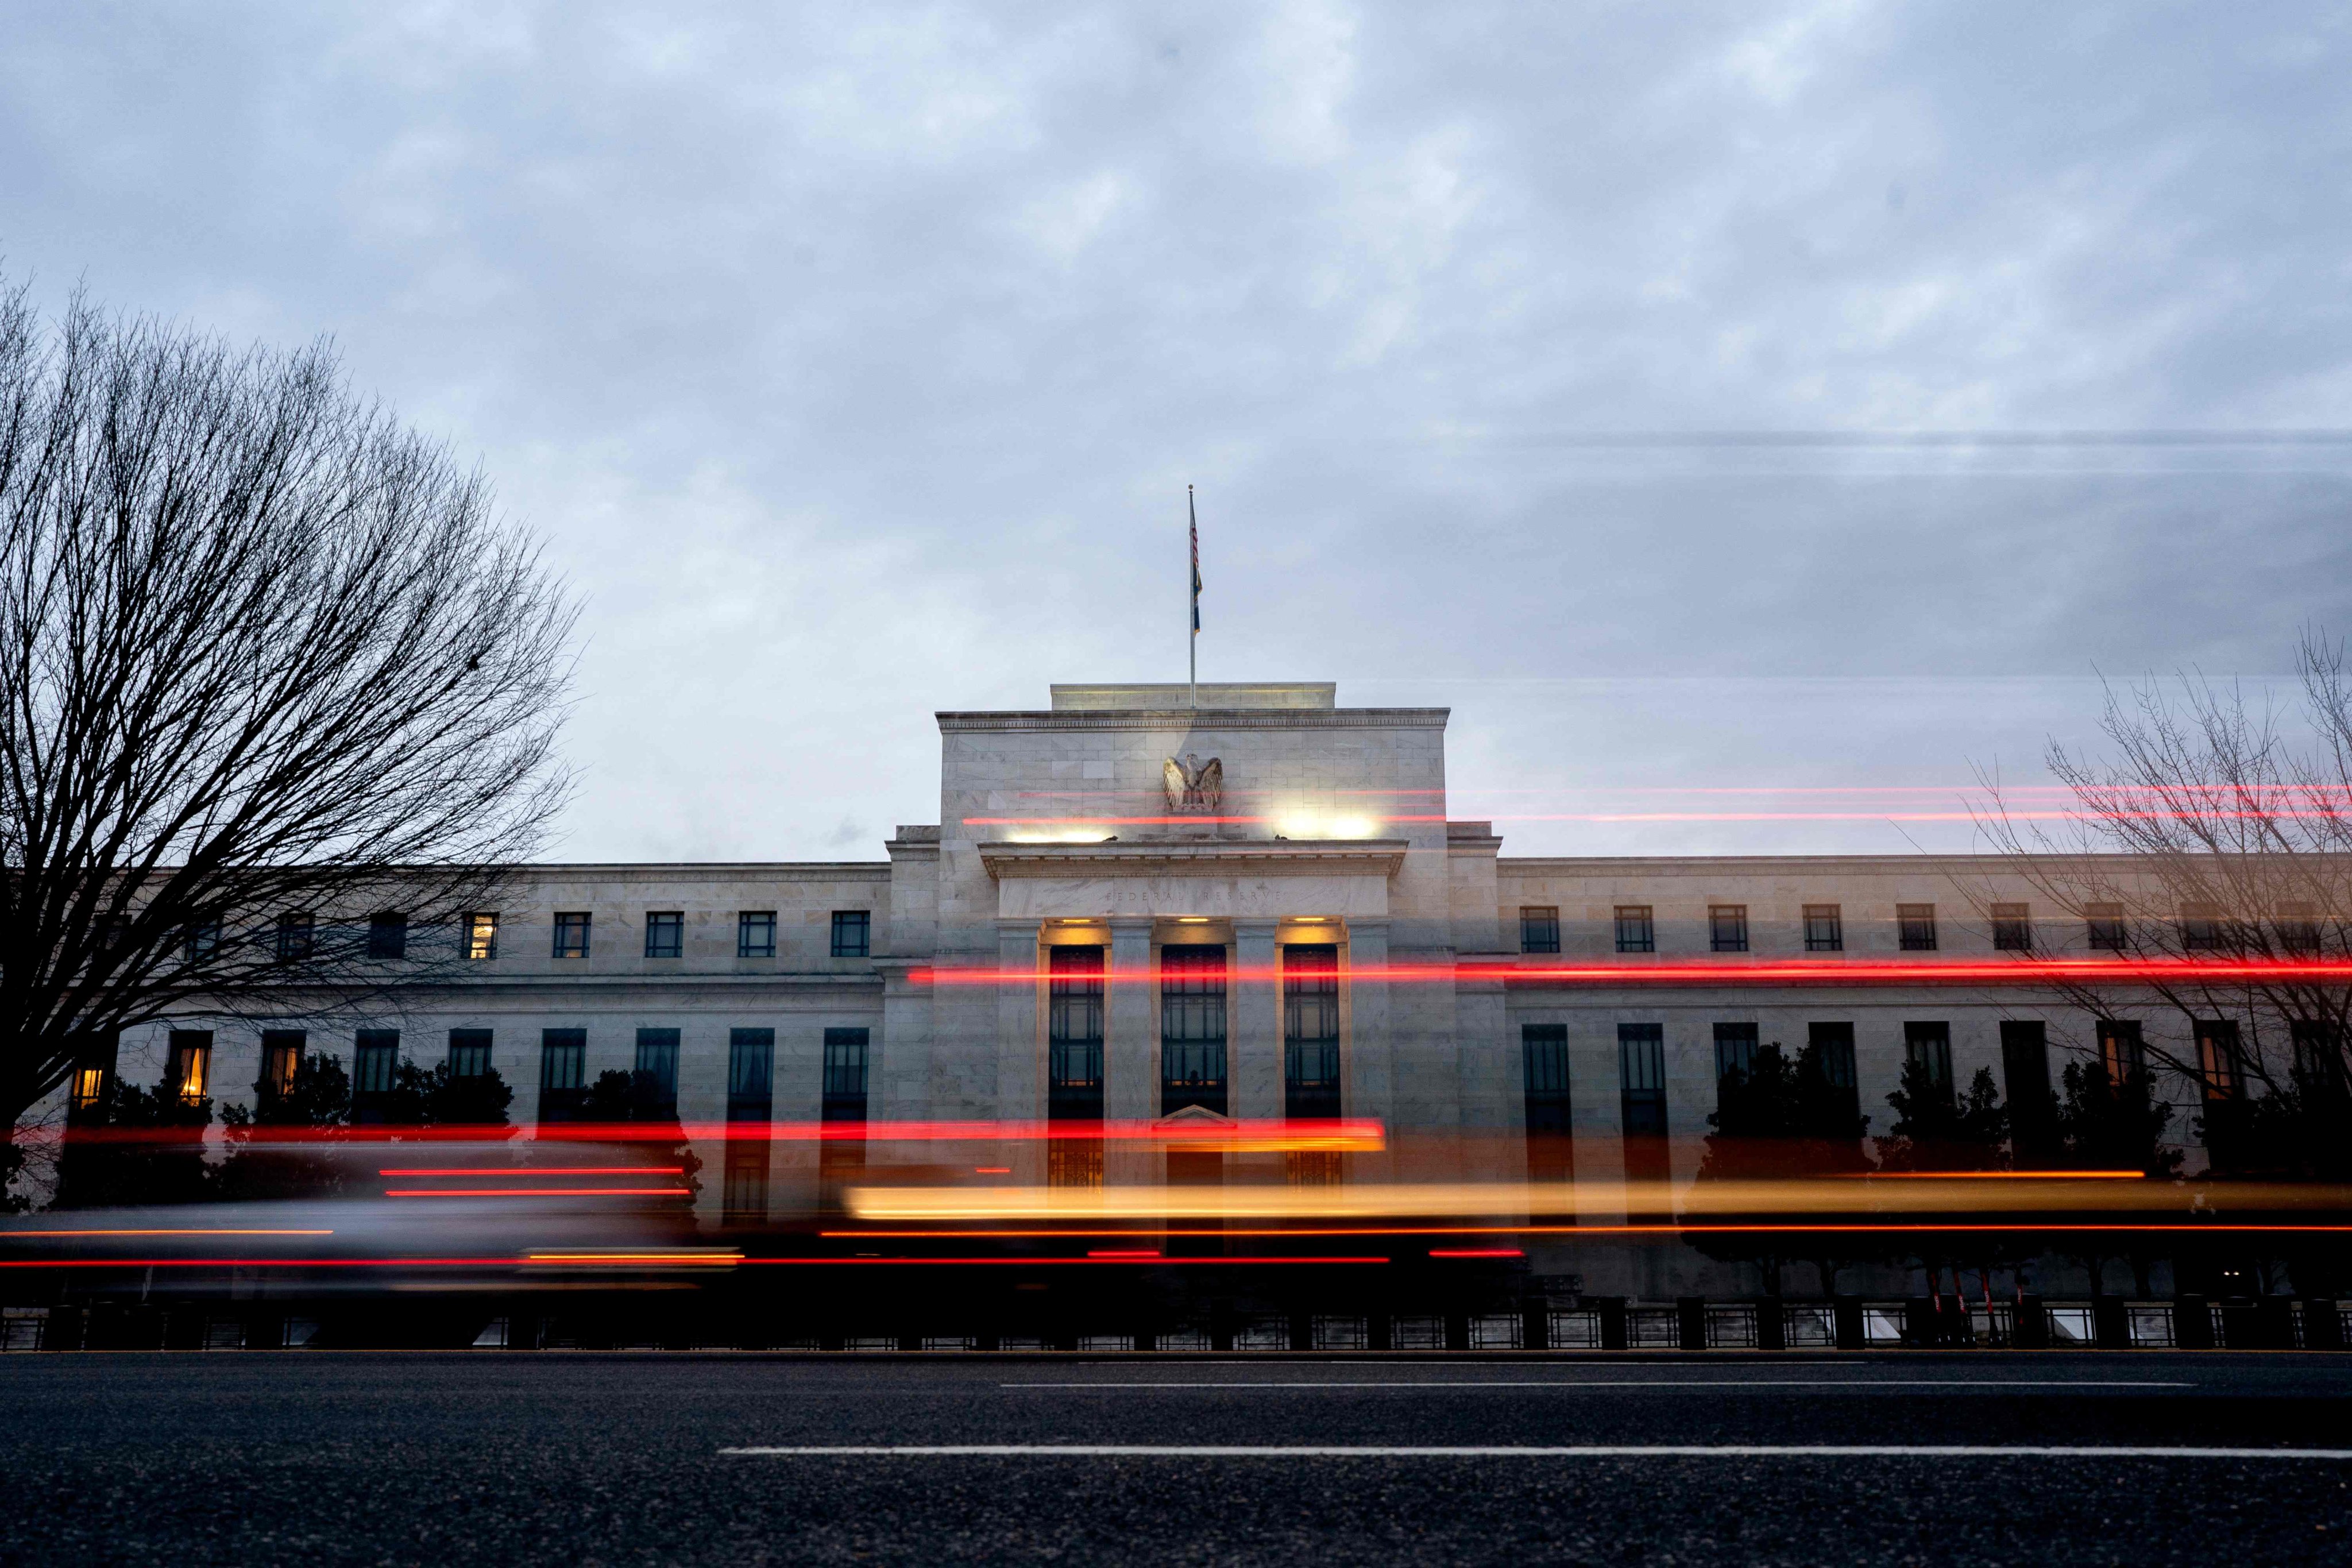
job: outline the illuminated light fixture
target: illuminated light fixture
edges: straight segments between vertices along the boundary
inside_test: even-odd
[[[974,1173],[981,1174],[1012,1174],[1012,1167],[974,1167]]]
[[[1200,924],[1210,923],[1210,917],[1192,916],[1191,917],[1176,917],[1176,923],[1188,924]]]

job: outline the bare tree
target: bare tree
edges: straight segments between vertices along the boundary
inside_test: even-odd
[[[2053,742],[2046,763],[2076,802],[2063,826],[2053,831],[2012,808],[1994,783],[1992,809],[1979,824],[2034,891],[2086,932],[2095,957],[2129,960],[2130,977],[2062,981],[2071,1002],[2100,1015],[2151,1010],[2172,1016],[2179,1028],[2143,1041],[2116,1030],[2100,1048],[2109,1077],[2128,1078],[2132,1056],[2186,1077],[2203,1091],[2208,1149],[2254,1142],[2257,1122],[2310,1152],[2351,1129],[2347,1026],[2352,1008],[2352,692],[2343,645],[2310,629],[2298,646],[2299,712],[2251,708],[2241,689],[2192,677],[2109,690],[2102,724],[2111,754],[2096,761]],[[2294,1151],[2274,1144],[2254,1160],[2294,1163]]]
[[[168,1016],[248,1017],[343,1005],[436,978],[458,956],[451,922],[486,901],[507,867],[534,851],[570,786],[552,750],[570,677],[573,607],[528,538],[496,518],[485,479],[349,388],[331,348],[248,353],[155,321],[107,316],[77,296],[60,321],[44,324],[23,286],[0,290],[0,1115],[11,1128],[86,1062],[110,1059],[118,1031]]]

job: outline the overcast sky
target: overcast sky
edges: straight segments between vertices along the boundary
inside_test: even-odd
[[[2304,621],[2352,622],[2352,12],[2326,5],[109,5],[18,1],[0,38],[0,263],[55,304],[78,279],[102,300],[281,344],[332,334],[355,381],[479,460],[587,601],[566,859],[875,858],[891,824],[937,818],[937,708],[1043,707],[1048,681],[1183,678],[1183,486],[1200,487],[1206,679],[1336,679],[1342,702],[1451,705],[1454,814],[1497,816],[1507,853],[1878,849],[1968,842],[1964,826],[1886,822],[1890,809],[1955,810],[1976,766],[2032,779],[2044,736],[2088,737],[2103,671],[2275,676]],[[1625,813],[1822,813],[1796,821],[1591,822]]]

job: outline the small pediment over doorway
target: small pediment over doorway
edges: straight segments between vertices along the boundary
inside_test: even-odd
[[[1201,1105],[1186,1105],[1151,1123],[1152,1131],[1182,1133],[1201,1133],[1236,1130],[1239,1124],[1236,1121]]]

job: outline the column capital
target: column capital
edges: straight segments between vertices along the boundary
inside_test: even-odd
[[[1237,941],[1244,939],[1261,939],[1271,942],[1277,933],[1281,922],[1277,917],[1234,917],[1229,923]]]

